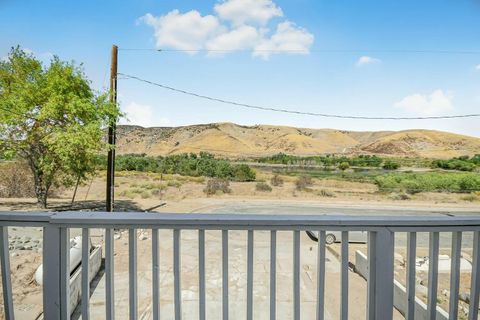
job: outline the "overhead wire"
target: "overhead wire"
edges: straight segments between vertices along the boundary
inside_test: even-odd
[[[202,99],[245,108],[284,113],[302,115],[321,117],[346,119],[367,120],[435,120],[446,119],[465,118],[480,117],[480,114],[474,114],[476,113],[468,114],[453,115],[435,116],[413,117],[380,117],[360,116],[356,116],[333,114],[310,112],[274,107],[267,107],[256,105],[243,103],[205,95],[173,87],[148,80],[135,76],[122,73],[118,73],[118,75],[155,86],[168,90]]]
[[[480,55],[480,51],[474,50],[437,50],[405,49],[377,50],[379,49],[300,49],[257,49],[259,50],[251,49],[207,49],[203,48],[193,49],[181,49],[161,48],[157,49],[149,48],[119,48],[119,51],[134,51],[157,52],[188,52],[192,53],[199,52],[226,52],[250,52],[273,53],[348,53],[389,53],[398,54],[396,53],[405,54],[443,54],[466,55]]]

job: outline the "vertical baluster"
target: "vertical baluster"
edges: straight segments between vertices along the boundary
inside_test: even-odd
[[[108,228],[105,231],[105,281],[106,291],[105,289],[106,312],[106,320],[114,320],[115,316],[114,281],[114,229]]]
[[[153,320],[160,320],[160,308],[159,303],[160,299],[159,284],[159,273],[160,269],[159,264],[159,248],[158,229],[152,229],[152,288],[152,302]]]
[[[275,229],[271,231],[270,254],[270,320],[276,320],[276,236],[277,234]]]
[[[175,316],[175,320],[182,320],[181,295],[181,270],[180,247],[180,230],[176,229],[174,231],[174,302]]]
[[[9,255],[8,227],[4,226],[0,226],[0,252],[2,280],[3,295],[4,309],[4,314],[5,320],[14,320],[13,298],[12,294],[10,262]]]
[[[375,319],[376,290],[376,262],[377,242],[376,233],[372,231],[368,231],[368,245],[367,247],[368,265],[367,294],[367,305],[366,312],[367,310],[367,315],[366,319]]]
[[[407,235],[407,270],[406,281],[407,299],[407,303],[406,320],[413,320],[415,316],[415,296],[416,274],[416,232],[409,232]]]
[[[89,264],[90,252],[90,233],[88,228],[82,228],[82,252],[81,269],[82,267],[81,276],[81,302],[82,320],[89,320],[89,308],[90,286]]]
[[[462,232],[452,232],[452,241],[451,264],[450,290],[449,313],[449,320],[456,320],[458,317],[458,300],[459,296],[460,274],[460,267],[462,236]]]
[[[428,283],[428,298],[427,307],[428,319],[432,320],[436,320],[437,297],[438,281],[438,270],[439,248],[439,232],[431,232],[429,236],[429,260]]]
[[[293,251],[294,262],[293,275],[294,279],[293,283],[294,313],[294,320],[300,320],[300,231],[295,229],[294,234],[294,253]]]
[[[67,228],[60,228],[60,271],[61,277],[60,281],[61,299],[61,319],[70,319],[70,230]]]
[[[229,306],[228,283],[229,279],[228,272],[228,230],[222,230],[222,311],[223,315],[222,320],[229,320]]]
[[[138,316],[138,302],[137,279],[137,229],[129,229],[129,306],[130,320],[135,320]]]
[[[199,230],[198,237],[199,235],[199,293],[199,320],[206,320],[206,304],[205,297],[206,293],[205,288],[205,230]]]
[[[324,298],[325,278],[326,256],[325,246],[326,240],[326,234],[323,230],[319,232],[318,238],[317,269],[317,305],[316,314],[317,320],[324,320]]]
[[[368,245],[368,294],[367,319],[376,319],[389,320],[393,319],[393,293],[394,271],[394,234],[386,228],[381,230],[369,232]]]
[[[348,320],[348,258],[348,254],[349,236],[348,231],[342,231],[341,238],[341,305],[340,316],[341,320]]]
[[[63,227],[51,226],[44,227],[44,233],[43,237],[44,241],[43,272],[43,294],[44,318],[50,320],[66,320],[70,319],[70,309],[69,305],[70,295],[70,267],[69,269],[70,251],[69,230]]]
[[[254,230],[248,230],[247,259],[247,320],[253,320],[253,260],[254,258],[253,253],[254,247],[253,249],[254,241]]]
[[[476,231],[474,234],[473,246],[472,257],[473,257],[471,281],[470,301],[469,314],[469,320],[478,320],[479,303],[480,293],[480,231]]]

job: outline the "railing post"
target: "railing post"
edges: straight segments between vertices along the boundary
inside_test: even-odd
[[[4,307],[4,314],[5,320],[13,320],[14,318],[13,298],[12,291],[11,278],[10,276],[11,272],[10,265],[9,246],[8,231],[8,227],[4,226],[0,226],[0,259],[2,278],[3,297]]]
[[[373,232],[369,232],[368,241],[368,262],[369,266],[368,279],[368,294],[367,319],[384,320],[391,320],[393,317],[393,296],[394,268],[394,236],[392,232],[386,228],[381,230]]]
[[[43,291],[44,319],[53,320],[66,320],[70,319],[70,292],[69,288],[70,280],[70,270],[69,265],[70,245],[69,232],[68,228],[53,226],[50,225],[44,228],[43,278]]]

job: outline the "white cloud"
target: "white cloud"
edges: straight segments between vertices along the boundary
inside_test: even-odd
[[[429,94],[413,94],[405,97],[400,101],[395,104],[396,107],[401,108],[412,113],[423,115],[434,115],[443,114],[450,111],[454,109],[452,101],[453,99],[453,95],[449,93],[445,93],[443,90],[438,89]]]
[[[250,26],[244,25],[237,28],[227,32],[223,33],[212,39],[206,44],[206,49],[211,50],[237,50],[248,49],[253,47],[258,44],[261,39],[261,34],[257,28]]]
[[[480,71],[480,64],[479,64],[474,68],[478,71]]]
[[[273,17],[282,17],[283,15],[282,9],[270,0],[226,0],[215,5],[214,9],[220,18],[230,22],[237,26],[245,24],[253,24],[266,25]]]
[[[290,53],[301,54],[308,54],[310,46],[313,44],[314,36],[304,29],[297,26],[293,23],[289,21],[286,21],[278,24],[276,32],[268,39],[265,39],[258,45],[254,49],[253,56],[260,56],[266,60],[272,53],[280,53],[282,50]]]
[[[131,103],[127,105],[122,107],[122,110],[125,114],[125,118],[122,118],[120,122],[122,124],[138,125],[144,127],[160,126],[165,125],[169,125],[171,122],[167,119],[163,118],[158,119],[154,117],[154,111],[152,107],[148,105],[139,104],[135,102],[131,102]]]
[[[215,50],[207,55],[223,54],[233,50],[251,50],[253,56],[267,59],[271,54],[286,51],[291,54],[307,54],[314,41],[314,36],[305,29],[298,26],[294,23],[286,20],[277,24],[273,24],[272,29],[267,26],[273,17],[282,17],[284,12],[271,0],[225,0],[216,4],[214,8],[217,15],[210,15],[202,16],[200,12],[194,10],[184,13],[174,10],[162,16],[157,17],[149,13],[137,20],[153,27],[157,48],[168,48],[184,50],[189,50],[189,53],[194,54],[199,50]]]
[[[359,67],[367,65],[369,65],[381,63],[381,60],[379,59],[367,56],[363,56],[359,58],[356,63],[356,66]]]
[[[194,10],[181,14],[178,10],[174,10],[163,16],[156,17],[149,13],[139,19],[154,28],[154,32],[157,47],[170,47],[183,50],[193,50],[202,49],[206,41],[223,31],[223,27],[219,23],[218,18],[212,15],[202,16],[198,11]]]

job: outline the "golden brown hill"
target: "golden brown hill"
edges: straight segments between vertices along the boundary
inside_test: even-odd
[[[267,125],[243,126],[231,123],[214,123],[208,124],[174,127],[161,127],[145,128],[137,126],[118,126],[117,154],[124,154],[131,153],[140,154],[144,153],[152,156],[205,151],[218,155],[233,157],[241,157],[271,155],[282,152],[297,155],[342,154],[372,154],[392,156],[416,156],[438,158],[443,158],[480,153],[480,138],[471,137],[452,133],[429,130],[383,131],[373,132],[361,132],[326,129],[310,129]]]

